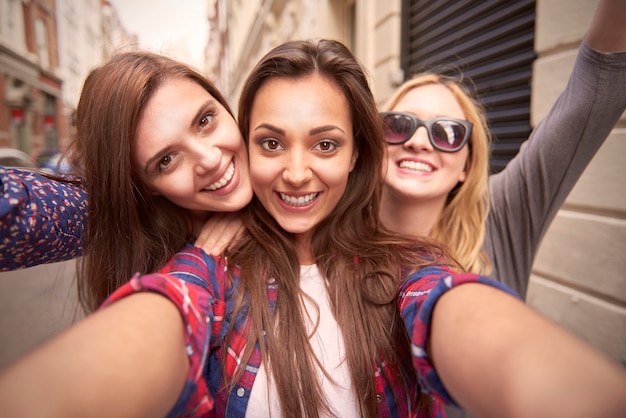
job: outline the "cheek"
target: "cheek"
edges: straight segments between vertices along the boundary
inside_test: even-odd
[[[265,189],[269,186],[276,177],[278,172],[270,162],[264,162],[251,155],[249,169],[249,174],[252,187],[255,193],[263,193]]]
[[[386,149],[383,159],[383,167],[388,167],[391,169],[395,164],[396,159],[398,158],[398,154],[401,152],[402,148],[401,146],[387,146]]]
[[[336,187],[342,195],[345,190],[349,176],[352,170],[351,162],[342,162],[339,164],[329,159],[325,164],[320,164],[315,170],[322,182],[330,186]],[[342,169],[338,169],[338,167],[346,167]]]
[[[468,162],[469,156],[467,150],[461,150],[460,152],[451,154],[446,154],[448,161],[449,167],[454,167],[454,171],[458,177],[458,182],[464,182],[467,177],[467,172]]]

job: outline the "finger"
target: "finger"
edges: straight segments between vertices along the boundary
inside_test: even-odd
[[[225,214],[217,214],[209,219],[201,231],[195,243],[196,246],[201,248],[209,254],[215,255],[219,255],[223,253],[244,226],[239,213],[227,213]]]

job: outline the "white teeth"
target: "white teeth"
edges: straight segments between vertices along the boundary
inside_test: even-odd
[[[318,193],[312,193],[305,196],[295,197],[282,193],[280,193],[281,199],[286,203],[293,206],[303,206],[308,204],[312,201],[317,197]]]
[[[419,171],[432,172],[433,168],[429,165],[421,162],[409,161],[403,161],[399,164],[400,168],[410,169],[409,170]]]
[[[234,168],[234,162],[231,161],[231,162],[225,173],[224,177],[222,178],[218,181],[206,187],[205,190],[214,191],[219,189],[223,187],[231,181],[233,177],[235,171]]]

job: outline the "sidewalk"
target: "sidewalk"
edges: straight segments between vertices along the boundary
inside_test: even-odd
[[[16,358],[38,346],[46,340],[65,328],[74,320],[81,317],[78,313],[74,272],[75,268],[75,261],[64,262],[38,266],[27,269],[0,273],[0,369]]]

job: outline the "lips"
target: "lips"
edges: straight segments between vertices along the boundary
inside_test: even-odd
[[[232,179],[234,175],[235,171],[234,165],[234,161],[231,160],[231,162],[228,167],[222,178],[215,182],[204,188],[204,190],[213,191],[218,190],[227,185]]]

